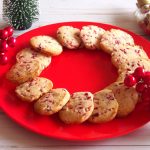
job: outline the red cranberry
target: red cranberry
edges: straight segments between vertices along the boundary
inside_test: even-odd
[[[7,31],[8,31],[8,35],[9,37],[13,35],[13,31],[14,31],[12,27],[10,26],[7,27],[3,29]]]
[[[147,85],[144,83],[137,83],[136,87],[136,91],[140,93],[141,93],[146,89]]]
[[[133,75],[130,75],[126,76],[126,77],[124,81],[124,83],[127,87],[131,87],[135,85],[136,84],[136,80],[134,76]]]
[[[150,88],[146,88],[142,93],[142,94],[141,97],[142,95],[142,100],[145,101],[150,101]]]
[[[150,72],[145,72],[145,76],[143,78],[144,83],[148,85],[149,87],[150,83]]]
[[[144,22],[144,26],[145,24],[147,26],[149,23],[147,16],[144,20],[143,24]]]
[[[8,31],[6,30],[1,30],[0,34],[0,38],[3,39],[9,38],[8,37]]]
[[[150,76],[150,71],[146,71],[145,74],[145,76],[149,76],[148,75]]]
[[[145,71],[143,67],[139,67],[137,68],[136,68],[133,74],[134,77],[138,80],[139,80],[145,75]]]
[[[0,52],[4,53],[5,52],[7,51],[8,47],[7,41],[6,40],[2,40],[0,44]]]
[[[10,47],[14,47],[16,43],[16,38],[12,37],[8,38],[7,42]]]
[[[1,53],[0,56],[0,64],[3,65],[7,64],[8,60],[7,56],[3,53]]]

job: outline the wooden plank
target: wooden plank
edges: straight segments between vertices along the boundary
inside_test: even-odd
[[[29,30],[21,31],[15,31],[15,36],[17,36],[33,29],[38,27],[46,25],[51,24],[58,22],[76,21],[85,21],[98,22],[103,23],[110,24],[124,28],[136,33],[140,35],[144,35],[143,31],[139,28],[135,20],[134,16],[130,15],[130,17],[128,17],[129,15],[128,13],[124,15],[111,15],[111,17],[107,19],[105,15],[80,15],[80,17],[77,15],[71,16],[73,15],[66,16],[68,15],[55,15],[55,17],[52,15],[45,14],[44,16],[46,16],[50,19],[47,19],[41,16],[39,21],[34,24],[33,25]],[[1,19],[0,22],[0,27],[4,27],[6,24],[1,22],[3,21]],[[126,20],[122,19],[122,17],[127,18]]]
[[[1,147],[0,150],[60,150],[58,149],[67,150],[78,150],[76,149],[81,150],[101,150],[99,149],[106,150],[121,150],[119,149],[124,150],[128,150],[126,149],[131,150],[129,149],[138,150],[149,150],[150,148],[150,146],[109,146],[111,147],[107,146],[54,146],[54,147],[52,146],[51,148],[47,147],[20,147],[22,148],[16,147],[7,148],[9,147],[4,148],[6,147]]]
[[[89,11],[93,9],[109,9],[113,9],[115,10],[121,8],[131,9],[135,10],[136,8],[136,0],[114,0],[116,1],[108,0],[104,1],[100,0],[81,0],[63,0],[39,0],[40,7],[39,7],[41,11],[46,11],[58,8],[68,9],[88,9]],[[0,14],[2,11],[2,0],[0,3]]]

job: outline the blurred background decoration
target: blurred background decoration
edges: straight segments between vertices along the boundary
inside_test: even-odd
[[[3,18],[9,25],[13,26],[14,29],[19,30],[24,30],[30,28],[35,21],[38,20],[39,12],[39,5],[38,0],[3,0]]]
[[[136,12],[135,11],[135,15],[137,19],[137,21],[140,27],[148,34],[150,34],[150,0],[137,0],[137,6],[138,8]]]

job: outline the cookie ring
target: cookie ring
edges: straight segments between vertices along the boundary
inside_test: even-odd
[[[131,61],[137,65],[137,59],[140,59],[140,63],[144,66],[148,68],[150,67],[150,62],[147,55],[143,49],[138,47],[139,46],[134,45],[134,41],[131,35],[123,31],[115,29],[111,29],[110,31],[106,31],[102,29],[101,30],[102,33],[105,32],[99,39],[97,35],[92,36],[93,29],[92,25],[87,26],[89,27],[84,26],[85,30],[87,29],[92,30],[89,34],[92,38],[90,43],[90,37],[87,42],[95,45],[94,46],[88,45],[84,40],[83,42],[87,49],[99,49],[100,46],[102,50],[112,55],[112,62],[114,66],[118,68],[118,73],[121,74],[120,79],[104,89],[107,94],[103,96],[103,90],[97,92],[96,96],[100,93],[98,97],[101,102],[101,97],[108,99],[106,95],[111,96],[114,101],[110,106],[114,112],[113,111],[113,115],[105,115],[108,117],[94,119],[97,121],[90,119],[93,110],[98,107],[94,108],[93,95],[89,92],[77,92],[72,95],[70,99],[78,99],[78,106],[69,100],[69,91],[66,99],[65,97],[65,102],[58,104],[59,107],[52,112],[48,112],[50,111],[45,109],[43,114],[41,106],[48,107],[49,105],[42,104],[46,98],[51,95],[42,96],[42,94],[38,94],[42,97],[35,103],[35,108],[38,112],[40,109],[40,114],[46,115],[50,115],[56,112],[60,111],[59,115],[62,121],[66,123],[81,123],[89,119],[89,121],[97,123],[101,123],[109,121],[115,118],[115,116],[122,117],[126,116],[131,113],[134,109],[138,100],[138,95],[133,87],[130,91],[130,94],[133,101],[129,103],[129,108],[126,113],[126,108],[121,100],[127,93],[124,92],[125,86],[124,88],[123,82],[124,74],[122,74],[125,70],[125,74],[131,73],[133,68],[131,65]],[[74,39],[68,38],[74,41],[73,45],[68,44],[71,42],[64,42],[62,37],[58,36],[58,43],[54,38],[47,36],[41,36],[33,37],[30,42],[31,46],[37,51],[42,53],[48,55],[48,57],[59,55],[63,51],[61,46],[64,46],[70,49],[80,48],[79,47],[81,43],[81,39],[85,31],[81,33],[79,29],[71,27],[68,28],[72,29],[72,34],[78,34]],[[41,73],[42,69],[46,68],[49,65],[51,58],[41,64],[40,60],[45,59],[38,56],[38,59],[34,60],[34,66],[36,66],[36,72],[30,73],[29,71],[31,77],[27,78],[25,72],[24,78],[19,78],[19,80],[25,82],[24,84],[30,80],[37,76]],[[12,68],[11,72],[7,75],[8,79],[12,78],[16,82],[22,83],[15,79],[17,77],[12,75],[18,69],[17,65],[24,65],[28,64],[28,67],[32,62],[30,62],[25,58],[21,60],[19,57],[20,55],[18,53],[17,58],[18,64]],[[116,39],[120,37],[126,38],[122,43],[115,41],[118,47],[118,49],[113,42],[110,47],[107,47],[109,42],[112,43],[105,36],[111,32],[114,32],[108,36],[113,35],[113,39],[116,35]],[[130,54],[128,51],[122,52],[121,49],[123,47],[130,49],[138,48],[141,50],[135,50],[135,52]],[[84,100],[89,100],[90,98],[90,103],[86,109],[84,106],[88,103],[83,103],[83,108],[81,111],[80,106]],[[71,113],[73,118],[70,118],[68,111],[68,109]],[[121,57],[121,61],[117,62],[117,57]],[[137,52],[137,58],[135,55],[134,60],[131,55],[136,54]],[[122,93],[123,91],[123,96],[118,93],[119,89]],[[65,32],[63,32],[63,35],[66,34],[66,26],[65,28]],[[63,119],[67,114],[68,118]],[[98,40],[93,41],[93,37]],[[118,56],[116,51],[120,51]],[[41,44],[41,39],[47,43],[42,42]],[[63,26],[58,29],[64,29]],[[77,115],[74,115],[74,112],[77,112]],[[60,31],[56,33],[60,35]],[[59,41],[63,45],[59,45]],[[130,71],[126,70],[130,67]],[[40,44],[42,47],[38,48]],[[105,114],[105,110],[104,112],[100,113]],[[121,65],[125,63],[127,65]],[[55,91],[51,92],[57,93],[57,91],[53,92]],[[70,109],[70,103],[72,108]],[[100,107],[104,107],[101,104]],[[97,30],[99,28],[94,28]],[[50,88],[52,87],[52,82]],[[145,66],[145,62],[147,63]],[[120,80],[121,78],[121,82],[119,82]],[[17,90],[17,94],[19,93]],[[134,96],[132,95],[134,92]],[[104,106],[106,105],[104,102]],[[108,110],[110,109],[108,106]],[[85,118],[83,117],[85,114]],[[29,100],[29,98],[26,99]],[[48,102],[51,103],[51,101]],[[108,104],[109,106],[109,101]],[[81,112],[81,117],[80,115]],[[79,35],[80,32],[80,36]],[[99,45],[98,44],[99,41]]]

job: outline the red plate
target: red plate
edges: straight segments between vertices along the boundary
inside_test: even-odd
[[[147,123],[150,119],[150,110],[149,103],[145,103],[143,102],[138,104],[135,110],[132,114],[125,118],[120,119],[116,119],[108,123],[102,124],[92,124],[87,122],[79,125],[66,125],[58,119],[57,114],[53,116],[49,117],[41,116],[35,113],[34,113],[32,104],[25,103],[20,101],[16,96],[14,92],[15,85],[11,83],[5,79],[5,74],[8,70],[15,62],[15,57],[17,52],[21,49],[28,46],[30,38],[37,35],[47,35],[56,36],[56,31],[58,27],[66,25],[70,25],[75,27],[80,28],[85,25],[91,25],[91,24],[99,26],[107,30],[113,28],[120,29],[119,27],[104,24],[89,22],[67,22],[65,23],[60,23],[46,26],[35,29],[22,35],[18,37],[18,43],[15,49],[10,49],[7,53],[9,57],[9,65],[1,66],[0,85],[0,90],[1,96],[0,103],[1,107],[6,114],[16,122],[24,127],[42,135],[68,140],[97,140],[115,137],[127,134],[133,131]],[[46,69],[42,72],[41,76],[46,77],[52,80],[54,84],[54,88],[63,87],[67,88],[71,93],[77,91],[88,91],[95,92],[102,89],[108,85],[116,80],[117,76],[117,71],[111,63],[110,56],[102,51],[92,51],[85,49],[70,50],[64,49],[64,52],[59,56],[53,57],[51,65]],[[126,30],[122,29],[123,30],[131,34],[134,38],[136,44],[142,45],[150,57],[150,43],[143,38],[137,35]]]

